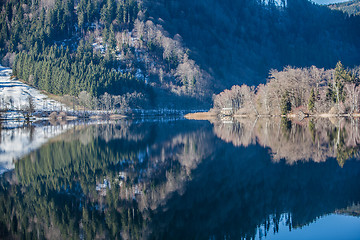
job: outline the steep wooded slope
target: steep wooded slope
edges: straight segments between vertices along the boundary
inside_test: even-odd
[[[149,15],[153,17],[154,21],[164,26],[166,30],[173,34],[180,34],[184,42],[191,50],[191,56],[216,79],[216,87],[228,87],[233,84],[245,82],[249,84],[255,84],[263,82],[271,68],[281,68],[286,65],[303,66],[334,67],[338,60],[343,61],[345,65],[355,65],[360,63],[360,24],[359,17],[350,17],[337,11],[332,11],[326,7],[313,4],[305,0],[292,0],[284,1],[280,4],[272,1],[239,0],[235,1],[203,0],[194,1],[190,0],[168,0],[162,1],[148,0],[146,5],[149,10]]]
[[[355,15],[360,13],[360,0],[354,0],[352,1],[345,2],[341,3],[333,4],[328,5],[330,9],[336,10],[340,10],[349,14],[350,15]]]
[[[4,64],[11,64],[15,58],[14,71],[16,75],[34,86],[59,95],[77,95],[84,90],[97,97],[107,92],[113,95],[123,94],[136,91],[141,93],[147,105],[172,107],[181,103],[186,108],[193,98],[209,104],[213,93],[217,93],[235,84],[246,83],[253,86],[265,81],[271,68],[281,69],[287,65],[302,67],[314,65],[318,67],[333,68],[340,59],[346,67],[360,64],[360,16],[353,16],[302,0],[265,1],[261,0],[93,0],[40,0],[36,1],[24,0],[19,1],[8,0],[0,2],[0,54]]]

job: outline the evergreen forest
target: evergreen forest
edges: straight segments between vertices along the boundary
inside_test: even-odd
[[[145,107],[171,107],[210,106],[212,95],[232,86],[245,83],[251,86],[265,83],[271,69],[280,70],[286,66],[303,67],[334,68],[338,60],[351,69],[360,63],[360,17],[355,10],[351,14],[319,5],[307,0],[239,0],[235,1],[205,0],[192,1],[187,0],[0,0],[0,64],[12,67],[15,76],[37,88],[56,95],[78,96],[83,91],[94,97],[99,97],[106,93],[113,95],[140,94]]]

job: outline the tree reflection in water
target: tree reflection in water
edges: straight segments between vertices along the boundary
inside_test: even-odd
[[[360,202],[360,161],[349,160],[340,168],[334,159],[341,153],[341,160],[357,155],[357,122],[343,120],[325,123],[315,120],[299,125],[259,119],[255,121],[243,121],[232,124],[180,121],[164,123],[150,123],[132,124],[128,122],[74,129],[43,146],[17,162],[14,171],[1,175],[0,194],[0,238],[32,238],[61,239],[65,238],[106,239],[132,238],[141,239],[184,239],[217,237],[253,238],[261,226],[264,234],[277,229],[280,220],[285,217],[290,229],[308,224],[321,216]]]
[[[213,122],[214,128],[214,134],[226,142],[230,142],[235,146],[242,146],[246,147],[250,145],[258,144],[264,147],[269,148],[274,162],[279,162],[282,158],[289,164],[293,164],[298,161],[308,161],[323,162],[330,158],[336,158],[342,167],[347,159],[358,156],[360,145],[360,124],[359,119],[348,119],[344,118],[332,119],[307,119],[300,122],[293,122],[284,118],[261,118],[255,119],[243,118],[234,120],[234,122],[230,124],[219,121]]]

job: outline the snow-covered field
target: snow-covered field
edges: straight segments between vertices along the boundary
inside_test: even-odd
[[[15,110],[16,111],[25,109],[29,104],[29,97],[31,98],[34,104],[35,111],[54,111],[67,110],[66,106],[54,100],[50,99],[45,95],[38,90],[15,79],[9,79],[12,73],[11,69],[0,66],[0,108],[3,109]],[[6,118],[12,118],[14,113],[8,112]]]
[[[2,127],[0,135],[0,174],[14,168],[14,161],[36,149],[49,140],[49,139],[58,135],[73,127],[72,125],[60,126],[47,126],[28,128],[19,127],[23,123],[15,121],[9,121],[9,119],[14,119],[22,116],[19,111],[25,109],[29,106],[29,98],[31,98],[34,105],[34,111],[54,111],[67,110],[67,108],[62,104],[49,98],[38,90],[15,79],[10,78],[12,71],[11,69],[0,66],[0,109],[5,109],[10,110],[2,114],[2,118],[8,119],[2,123]]]

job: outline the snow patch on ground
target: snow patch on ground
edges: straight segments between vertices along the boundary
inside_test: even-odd
[[[35,111],[54,111],[67,110],[66,106],[56,101],[49,98],[38,90],[28,85],[23,83],[18,80],[10,78],[12,71],[11,69],[0,66],[0,108],[3,109],[18,110],[22,110],[26,108],[29,104],[29,97],[33,100]]]
[[[12,69],[0,66],[0,109],[9,111],[1,113],[1,117],[8,120],[2,123],[2,128],[0,131],[0,174],[9,170],[14,169],[15,160],[20,158],[38,148],[50,139],[66,131],[72,127],[72,125],[58,126],[24,127],[18,127],[23,123],[15,121],[9,121],[9,119],[15,119],[21,116],[20,110],[26,109],[29,105],[29,97],[32,99],[35,111],[54,111],[69,110],[66,106],[56,101],[49,98],[36,89],[15,79],[11,79]]]

